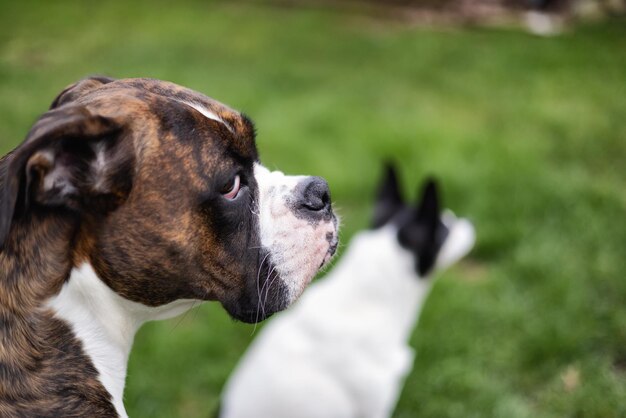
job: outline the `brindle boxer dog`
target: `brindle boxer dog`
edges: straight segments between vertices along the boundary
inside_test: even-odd
[[[136,330],[147,320],[168,318],[185,311],[199,301],[216,300],[235,318],[252,324],[293,303],[321,266],[329,261],[337,246],[337,223],[326,182],[318,177],[288,177],[279,172],[270,172],[259,163],[252,122],[243,115],[203,95],[167,82],[147,79],[116,80],[98,77],[85,79],[64,90],[32,128],[24,142],[0,162],[0,417],[125,416],[123,393],[128,356]]]

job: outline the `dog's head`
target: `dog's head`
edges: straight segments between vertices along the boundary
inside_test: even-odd
[[[337,221],[331,207],[330,194],[326,182],[318,177],[292,177],[267,170],[259,162],[252,122],[245,116],[206,96],[167,82],[147,79],[114,80],[106,78],[89,78],[70,86],[55,99],[50,110],[39,119],[21,145],[0,162],[0,247],[7,251],[17,246],[22,232],[15,224],[32,226],[39,213],[58,214],[58,222],[73,222],[70,255],[74,267],[89,262],[102,281],[125,299],[155,307],[179,300],[219,300],[233,317],[248,322],[258,321],[287,306],[297,298],[317,271],[334,254],[337,244]]]
[[[373,228],[379,228],[388,224],[392,224],[398,229],[397,238],[399,243],[413,254],[415,261],[415,269],[420,278],[426,278],[435,269],[442,269],[451,265],[467,254],[473,246],[475,241],[475,233],[472,225],[467,219],[457,218],[450,210],[442,211],[437,184],[434,179],[429,179],[424,182],[420,197],[415,205],[407,204],[403,198],[396,170],[392,165],[388,163],[379,189],[374,211],[373,222]]]

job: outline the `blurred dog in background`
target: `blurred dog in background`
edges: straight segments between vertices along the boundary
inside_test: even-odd
[[[451,265],[469,252],[475,241],[474,228],[468,220],[456,218],[450,211],[441,212],[436,183],[430,179],[424,184],[420,201],[414,206],[406,204],[402,198],[395,169],[388,165],[376,202],[372,230],[363,231],[354,237],[341,261],[327,277],[311,286],[298,303],[267,325],[251,346],[225,386],[220,413],[221,418],[272,418],[386,417],[392,414],[405,379],[412,367],[414,355],[408,341],[433,282],[430,278],[435,272]]]

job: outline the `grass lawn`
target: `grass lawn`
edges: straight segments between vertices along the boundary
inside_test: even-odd
[[[560,37],[545,39],[507,30],[433,30],[412,28],[395,23],[309,10],[283,10],[197,1],[37,2],[0,0],[0,151],[2,155],[22,140],[31,124],[65,85],[94,72],[119,77],[147,76],[170,80],[203,92],[250,114],[257,124],[259,144],[264,164],[287,172],[325,175],[344,220],[342,239],[345,246],[354,232],[368,225],[372,196],[382,158],[395,158],[401,166],[411,196],[426,173],[440,177],[446,204],[474,221],[478,234],[477,247],[466,261],[444,274],[436,284],[412,340],[419,354],[396,411],[396,417],[626,417],[626,25],[623,20],[584,28]],[[132,417],[209,417],[216,407],[221,386],[254,335],[252,326],[232,322],[217,304],[207,304],[176,320],[148,324],[139,332],[129,366],[125,405]]]

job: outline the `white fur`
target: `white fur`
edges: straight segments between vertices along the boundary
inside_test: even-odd
[[[233,128],[221,118],[218,115],[201,105],[196,103],[179,100],[182,103],[194,109],[203,115],[208,118],[219,122],[225,126],[233,133]]]
[[[94,180],[93,189],[99,191],[103,191],[103,192],[107,190],[106,183],[107,175],[107,171],[109,167],[106,156],[106,145],[104,141],[98,141],[100,142],[95,142],[92,148],[95,154],[95,158],[91,164],[91,169],[92,175]]]
[[[394,227],[386,227],[380,230],[363,232],[355,236],[342,260],[326,278],[312,285],[297,303],[266,326],[251,346],[226,385],[222,400],[222,418],[277,418],[386,417],[391,415],[404,381],[412,366],[414,353],[407,343],[432,282],[417,278],[413,256],[399,245]],[[438,257],[437,267],[443,267],[456,261],[468,252],[474,243],[474,232],[471,223],[448,216],[447,221],[450,233],[441,253],[445,258]]]
[[[467,219],[457,219],[451,211],[445,211],[442,216],[442,221],[449,230],[449,234],[438,254],[436,262],[436,268],[441,269],[449,267],[473,247],[475,240],[475,233],[472,225]]]
[[[130,301],[118,295],[99,279],[90,264],[84,264],[73,270],[68,281],[64,285],[60,293],[49,300],[47,306],[55,312],[55,316],[69,323],[87,355],[91,360],[99,373],[99,379],[107,391],[111,394],[114,407],[121,417],[127,417],[123,403],[123,396],[128,358],[136,331],[146,321],[173,317],[191,308],[196,301],[180,300],[167,305],[154,308]]]
[[[302,293],[319,268],[329,259],[329,252],[330,244],[326,237],[329,232],[335,237],[338,229],[335,221],[322,221],[315,223],[296,217],[289,205],[294,190],[299,183],[307,178],[306,176],[287,176],[278,171],[271,171],[259,164],[255,164],[254,173],[259,189],[259,212],[261,243],[270,253],[270,260],[289,289],[289,304],[297,299]]]

